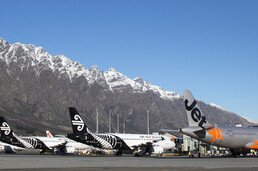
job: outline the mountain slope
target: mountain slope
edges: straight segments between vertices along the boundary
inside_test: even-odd
[[[121,132],[125,129],[126,132],[137,133],[145,133],[147,130],[147,124],[146,120],[148,111],[150,116],[150,127],[151,131],[156,131],[160,128],[177,128],[187,125],[186,114],[183,104],[183,100],[180,95],[173,92],[166,91],[159,87],[147,82],[140,78],[131,79],[112,68],[105,72],[100,71],[96,66],[88,68],[61,55],[53,56],[46,52],[43,48],[19,43],[11,44],[0,38],[0,114],[6,117],[10,122],[16,132],[30,134],[42,134],[47,128],[57,133],[66,133],[71,130],[69,116],[67,107],[72,106],[77,107],[93,131],[95,130],[95,118],[96,108],[98,108],[99,114],[100,132],[108,132],[109,114],[111,115],[112,131],[116,131],[117,125],[117,118],[119,118],[119,127]],[[235,114],[201,102],[201,106],[207,115],[207,119],[214,123],[222,124],[231,123],[236,123],[250,124],[247,120]]]

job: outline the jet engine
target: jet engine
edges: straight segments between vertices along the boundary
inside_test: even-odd
[[[153,146],[153,149],[152,154],[156,155],[160,155],[164,152],[164,148],[160,146]]]
[[[12,147],[8,146],[3,146],[3,151],[6,153],[15,153],[14,149]],[[2,152],[2,149],[1,150]]]
[[[74,154],[76,150],[75,149],[74,147],[66,147],[64,150],[65,153],[68,154]]]
[[[65,149],[65,153],[70,154],[76,153],[74,152],[77,150],[73,147],[66,147]]]

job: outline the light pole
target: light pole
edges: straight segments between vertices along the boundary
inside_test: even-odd
[[[109,133],[111,133],[111,113],[109,109]]]
[[[99,117],[98,108],[96,108],[96,133],[100,132],[99,131]]]
[[[150,119],[149,116],[150,118],[149,114],[149,110],[147,110],[147,132],[149,135],[150,131]]]
[[[117,133],[119,133],[119,114],[117,114]]]

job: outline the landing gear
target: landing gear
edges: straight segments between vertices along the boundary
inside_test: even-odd
[[[122,151],[118,150],[115,154],[115,156],[122,156]]]
[[[132,154],[134,155],[132,156],[136,157],[140,157],[140,156],[139,152],[136,152]]]
[[[147,145],[147,146],[140,149],[139,149],[132,154],[136,157],[148,156],[149,158],[151,156],[153,151],[153,147],[151,145]]]
[[[232,149],[230,149],[231,155],[236,158],[236,157],[240,156],[240,153],[237,153],[236,150]]]
[[[53,148],[52,153],[54,155],[59,155],[60,153],[60,148]]]
[[[241,156],[246,157],[248,152],[250,151],[244,150],[238,149],[240,150],[236,149],[230,149],[231,155],[234,157],[240,157]]]
[[[152,145],[148,145],[146,148],[146,153],[148,156],[149,158],[151,156],[153,149]]]
[[[40,155],[46,154],[44,153],[47,151],[42,150],[40,151]]]

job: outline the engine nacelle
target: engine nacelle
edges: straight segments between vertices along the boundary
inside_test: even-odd
[[[163,153],[164,152],[164,148],[160,146],[153,146],[153,152],[152,153],[156,155],[159,155]]]
[[[10,146],[6,146],[6,145],[0,148],[2,149],[0,150],[1,152],[10,153],[15,153],[15,150]]]
[[[65,149],[65,153],[70,154],[76,153],[74,152],[77,150],[73,147],[66,147]]]

